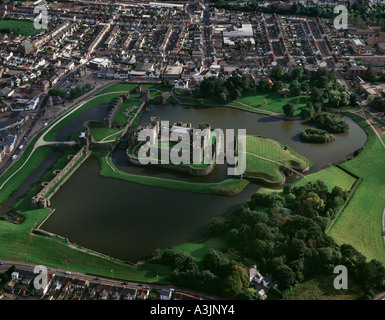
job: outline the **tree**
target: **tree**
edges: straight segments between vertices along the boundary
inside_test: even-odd
[[[369,81],[373,83],[374,82],[376,81],[376,73],[371,66],[369,66],[366,72],[365,78]]]
[[[295,109],[294,105],[291,103],[287,103],[287,104],[283,106],[283,111],[286,117],[292,117],[294,115]]]
[[[323,102],[323,92],[319,89],[315,87],[314,87],[311,92],[310,95],[310,100],[313,102]]]
[[[292,80],[301,80],[304,72],[303,73],[303,68],[301,67],[296,67],[292,69],[291,76]]]
[[[204,256],[203,260],[203,264],[206,269],[217,275],[222,276],[226,274],[230,261],[226,258],[224,257],[222,253],[214,249],[209,249]]]
[[[272,73],[272,78],[275,80],[280,81],[278,80],[283,80],[284,77],[286,72],[285,71],[281,66],[277,66],[279,67],[276,67]]]
[[[87,91],[89,91],[93,88],[92,87],[90,83],[86,83],[83,88]]]
[[[320,88],[326,88],[328,86],[329,82],[329,80],[327,76],[320,76],[322,77],[318,78],[317,85]]]
[[[356,94],[351,94],[349,98],[350,101],[349,102],[351,107],[353,107],[357,106],[357,101],[358,99]]]
[[[279,284],[281,288],[286,288],[294,284],[295,282],[295,274],[293,270],[288,266],[287,265],[283,265],[274,275],[275,278]]]
[[[208,236],[215,237],[219,236],[223,234],[227,231],[227,227],[224,218],[220,217],[214,217],[212,221],[207,230],[206,233]]]
[[[305,82],[304,82],[300,84],[300,88],[301,92],[305,93],[307,95],[310,90],[310,89],[309,85]]]
[[[273,86],[270,80],[265,78],[263,79],[259,82],[258,87],[261,91],[266,92],[270,92],[272,90],[272,86]]]
[[[289,88],[291,93],[296,96],[301,94],[301,86],[298,80],[294,80],[290,83],[290,87]]]
[[[247,272],[245,268],[241,265],[237,263],[232,262],[231,268],[229,274],[225,278],[221,285],[222,289],[223,296],[230,298],[234,298],[242,292],[249,284],[249,280]]]
[[[338,108],[340,106],[341,98],[341,94],[340,92],[335,90],[331,90],[330,92],[329,90],[329,106],[332,108]]]
[[[219,94],[219,101],[224,104],[225,103],[227,102],[227,97],[226,93],[222,92]]]
[[[279,92],[281,89],[282,91],[283,85],[282,81],[275,81],[273,85],[272,90],[275,92]]]

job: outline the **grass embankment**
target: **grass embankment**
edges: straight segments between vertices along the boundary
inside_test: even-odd
[[[114,166],[110,157],[108,157],[106,161],[107,152],[100,151],[94,152],[94,154],[98,157],[101,168],[100,175],[105,177],[121,179],[125,181],[133,182],[146,185],[176,189],[193,192],[210,194],[229,195],[235,195],[240,193],[249,183],[246,179],[227,179],[218,183],[198,183],[167,179],[149,176],[134,175],[120,170]]]
[[[141,85],[143,89],[144,88],[155,89],[160,89],[162,86],[159,84],[148,84],[142,83],[144,84],[126,83],[117,83],[99,92],[98,95],[105,94],[105,93],[122,92],[126,91],[126,92],[136,88],[138,86],[136,85]]]
[[[248,153],[246,159],[246,171],[244,175],[248,177],[258,178],[266,180],[268,182],[275,183],[284,181],[285,176],[281,171],[281,164],[299,170],[305,170],[310,165],[304,159],[299,157],[287,149],[277,142],[268,138],[252,136],[247,136],[246,143],[246,149]],[[279,164],[263,159],[250,155],[249,153],[260,157],[279,162]]]
[[[342,165],[345,168],[362,178],[362,182],[356,190],[354,195],[348,204],[327,233],[339,244],[347,243],[352,245],[369,259],[377,259],[385,264],[385,246],[382,234],[382,217],[385,206],[385,160],[385,150],[379,140],[365,120],[353,114],[349,114],[365,131],[368,136],[368,141],[364,149],[358,156]]]
[[[17,190],[22,183],[27,179],[53,150],[51,147],[43,146],[38,148],[31,154],[32,151],[36,142],[42,133],[39,133],[31,142],[26,149],[23,154],[0,178],[0,186],[2,186],[0,194],[0,204],[4,202],[13,192]],[[24,164],[28,158],[28,162],[24,165]],[[10,180],[7,179],[12,176]],[[13,173],[18,172],[15,174]]]
[[[38,34],[43,31],[40,29],[35,29],[34,27],[34,23],[30,21],[8,20],[0,20],[0,31],[4,32],[9,30],[11,32],[22,35],[29,36],[34,36]]]

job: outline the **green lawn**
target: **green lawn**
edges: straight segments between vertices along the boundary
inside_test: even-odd
[[[40,29],[35,29],[34,27],[34,23],[30,21],[7,20],[0,20],[0,30],[4,31],[8,29],[10,29],[11,32],[23,35],[29,36],[33,36],[43,31]]]
[[[50,153],[53,152],[53,148],[48,146],[43,146],[36,149],[29,159],[27,164],[23,166],[21,170],[20,170],[5,184],[1,190],[0,195],[0,204],[4,202],[11,194],[19,188],[19,187],[37,168]],[[34,140],[28,147],[18,161],[13,164],[0,178],[0,186],[15,172],[24,164],[31,152],[35,143],[34,144]]]
[[[234,101],[229,105],[237,106],[236,102],[240,102],[248,105],[253,108],[252,110],[256,111],[267,110],[265,111],[281,114],[283,114],[282,107],[288,103],[293,103],[295,107],[295,111],[294,116],[298,116],[302,107],[306,106],[308,99],[306,96],[302,96],[294,97],[289,96],[287,97],[275,92],[271,93],[262,93],[250,91],[246,91],[242,96],[242,97]]]
[[[300,169],[306,169],[308,166],[308,162],[297,156],[288,150],[285,150],[283,146],[276,141],[263,137],[247,136],[246,143],[246,148],[247,152],[268,159],[278,162],[289,167]],[[246,169],[245,176],[249,177],[262,178],[270,182],[280,182],[285,178],[283,173],[281,172],[279,164],[273,163],[267,160],[258,158],[247,153],[246,162]]]
[[[356,178],[339,168],[335,166],[331,166],[312,174],[307,175],[308,180],[302,179],[295,183],[297,186],[304,185],[310,181],[315,182],[318,180],[322,180],[328,187],[330,191],[336,186],[337,186],[346,191],[350,190],[355,182],[356,182]]]
[[[385,160],[385,150],[377,137],[367,123],[357,116],[350,114],[350,116],[362,126],[368,135],[368,140],[364,149],[358,156],[342,165],[349,170],[363,179],[349,203],[330,229],[327,233],[333,237],[338,244],[348,243],[352,245],[369,259],[377,259],[385,264],[385,246],[382,234],[382,217],[385,206]]]

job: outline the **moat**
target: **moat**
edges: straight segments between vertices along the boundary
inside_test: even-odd
[[[205,228],[213,217],[229,213],[234,206],[250,199],[251,195],[261,187],[256,184],[250,184],[240,195],[228,197],[193,193],[165,188],[149,187],[116,179],[104,178],[99,175],[99,162],[92,155],[51,200],[51,206],[57,210],[43,225],[42,229],[66,237],[72,242],[117,258],[133,262],[150,255],[158,248],[162,249],[189,241],[201,239]],[[288,121],[229,108],[195,107],[172,105],[159,106],[151,105],[149,111],[143,113],[140,123],[148,122],[153,115],[172,122],[181,121],[191,122],[194,126],[202,122],[209,122],[213,128],[230,129],[246,129],[248,134],[265,136],[287,145],[303,155],[315,164],[309,173],[320,170],[331,164],[339,163],[365,144],[367,137],[363,130],[349,117],[344,117],[350,126],[349,133],[336,135],[335,141],[322,145],[300,143],[299,133],[309,126],[298,121]],[[195,177],[169,170],[142,168],[128,165],[123,142],[113,154],[114,163],[119,169],[136,174],[148,175],[171,179],[201,182],[218,182],[226,178],[226,168],[223,164],[216,166],[213,172],[207,176]],[[76,119],[58,132],[61,138],[67,137],[82,128],[82,121]],[[91,114],[96,119],[105,117],[105,109],[99,105]]]

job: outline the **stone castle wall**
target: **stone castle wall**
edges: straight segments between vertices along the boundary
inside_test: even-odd
[[[67,164],[62,170],[57,170],[53,173],[55,173],[55,177],[51,181],[42,183],[43,188],[36,196],[31,199],[31,206],[35,208],[45,208],[50,206],[50,200],[60,188],[72,175],[90,155],[90,151],[84,146],[79,150],[79,152],[72,157]],[[78,163],[76,167],[72,168],[74,165],[83,155],[85,157]],[[46,198],[45,196],[50,190],[55,187],[55,189],[51,191],[51,192]],[[56,187],[55,186],[60,180],[60,183]],[[67,176],[63,179],[62,179],[65,174]]]

